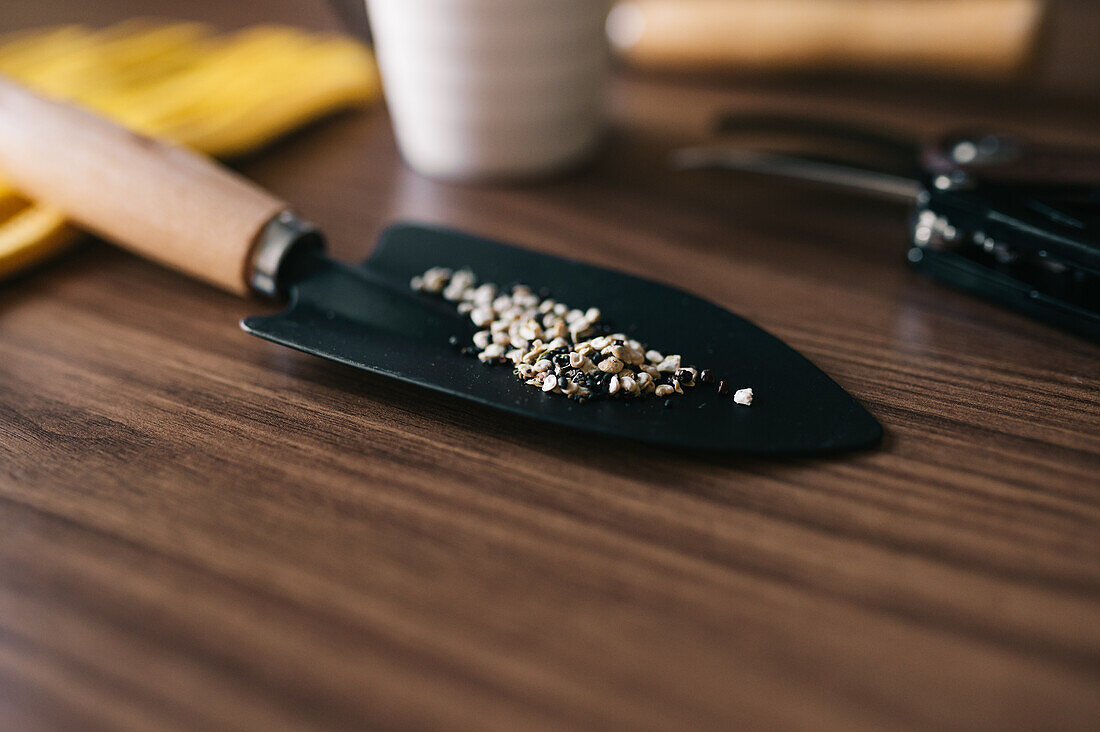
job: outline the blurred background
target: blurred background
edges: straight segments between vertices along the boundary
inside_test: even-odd
[[[899,24],[911,23],[913,16],[929,18],[918,43],[928,46],[919,59],[907,62],[890,46],[880,48],[881,63],[874,62],[876,40],[870,37],[845,59],[813,41],[834,34],[845,19],[828,16],[851,9],[854,3],[726,0],[643,0],[619,5],[641,6],[651,13],[651,26],[642,35],[624,12],[619,20],[620,69],[633,69],[631,76],[659,78],[670,87],[681,84],[803,93],[813,97],[862,93],[869,98],[909,96],[928,103],[931,115],[942,104],[980,105],[982,101],[1003,97],[1008,90],[1021,114],[1035,101],[1061,105],[1080,105],[1083,114],[1100,105],[1100,5],[1090,0],[1051,0],[1021,3],[1016,0],[867,0],[865,6],[879,6],[878,21],[888,25],[892,15]],[[71,22],[101,26],[138,16],[208,22],[226,30],[262,23],[284,23],[312,30],[349,32],[361,38],[370,34],[363,3],[355,0],[257,0],[226,3],[149,0],[98,0],[86,4],[53,0],[6,0],[0,18],[4,32]],[[685,112],[655,102],[644,111],[655,116]],[[956,29],[950,38],[934,39],[945,23]],[[820,8],[818,13],[803,13],[800,6]],[[884,33],[887,45],[899,30]],[[1018,49],[1014,45],[1017,38],[1027,39]],[[831,12],[819,11],[835,3]],[[944,59],[935,63],[937,51]]]
[[[762,114],[857,123],[926,140],[964,127],[1028,136],[1041,129],[1044,143],[1100,146],[1100,4],[1086,0],[772,0],[629,0],[609,5],[613,70],[607,96],[611,134],[597,156],[596,175],[620,179],[624,195],[639,194],[628,166],[652,173],[666,169],[669,150],[713,138],[721,115]],[[326,225],[340,255],[359,256],[362,249],[339,250],[364,239],[353,218],[370,232],[396,216],[448,223],[457,209],[476,219],[479,193],[430,185],[402,171],[384,188],[356,172],[356,165],[401,167],[387,116],[376,108],[366,114],[341,115],[312,134],[282,144],[279,166],[299,165],[303,176],[320,176],[355,194],[320,198],[316,186],[278,180],[278,192]],[[156,133],[175,135],[198,148],[247,167],[246,173],[265,184],[266,157],[250,158],[251,153],[324,115],[349,107],[372,107],[382,93],[370,57],[362,58],[344,49],[325,61],[312,57],[298,65],[284,63],[265,83],[239,82],[259,95],[268,86],[268,96],[224,119],[219,130],[196,130],[197,110],[183,127],[140,119],[126,121]],[[134,18],[201,21],[214,35],[272,23],[311,32],[371,37],[363,2],[336,0],[269,0],[249,2],[114,0],[79,3],[56,0],[6,0],[0,16],[0,30],[10,33],[75,23],[95,30]],[[783,207],[806,203],[781,184],[760,184],[749,191],[721,183],[712,196],[734,210],[732,195],[745,195],[742,221],[756,220],[780,234],[794,227]],[[195,93],[225,107],[244,99],[220,81]],[[819,232],[836,206],[857,206],[825,197],[809,204]],[[358,217],[325,215],[332,209],[346,210],[354,199]],[[663,200],[684,205],[683,197],[665,190]],[[766,210],[752,204],[753,200],[773,202]]]

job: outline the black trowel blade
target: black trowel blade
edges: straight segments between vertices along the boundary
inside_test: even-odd
[[[538,253],[452,231],[404,223],[385,230],[372,256],[359,267],[320,259],[291,285],[289,308],[278,315],[246,318],[241,325],[249,333],[305,352],[503,410],[570,428],[681,448],[761,454],[804,454],[841,451],[869,446],[881,439],[882,427],[863,407],[813,364],[778,339],[735,314],[675,288],[598,267]],[[448,343],[452,335],[467,345],[474,330],[467,319],[438,297],[411,291],[408,280],[432,266],[473,269],[480,280],[505,285],[522,282],[536,289],[548,288],[556,300],[583,308],[596,305],[613,328],[664,352],[682,354],[685,364],[710,368],[732,388],[751,387],[756,395],[751,407],[737,405],[730,395],[720,396],[713,385],[700,385],[673,399],[669,409],[663,399],[615,400],[580,403],[527,386],[506,365],[487,366]]]

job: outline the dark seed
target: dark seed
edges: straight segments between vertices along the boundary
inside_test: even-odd
[[[730,390],[730,389],[726,381],[719,381],[717,389],[718,394],[723,395],[728,395]]]
[[[544,287],[539,289],[537,294],[540,298],[544,300],[551,296],[551,291],[548,287]]]
[[[691,372],[685,369],[680,369],[675,374],[676,380],[680,382],[681,385],[690,387],[694,385],[694,380]]]
[[[463,346],[460,350],[461,355],[470,355],[472,350],[468,347]]]
[[[664,403],[664,408],[672,408],[673,406],[673,402],[671,399],[667,399]]]
[[[700,378],[703,384],[708,384],[713,383],[715,379],[713,371],[709,369],[703,369],[700,374]]]
[[[453,346],[457,346],[459,342],[459,338],[455,335],[453,335],[449,337],[448,342]]]

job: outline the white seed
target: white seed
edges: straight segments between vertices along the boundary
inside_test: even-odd
[[[564,347],[570,344],[563,338],[557,337],[550,341],[547,347],[549,350],[553,350]]]
[[[494,314],[492,309],[484,306],[476,308],[470,313],[471,320],[477,327],[484,327],[493,321]]]
[[[584,318],[584,313],[578,309],[571,309],[566,312],[565,315],[566,322],[570,324],[576,323]]]
[[[499,358],[504,354],[504,350],[502,346],[498,344],[490,344],[477,356],[481,361],[486,362]]]
[[[659,352],[655,350],[648,350],[645,354],[646,359],[650,362],[654,364],[659,364],[664,360],[664,356]]]
[[[585,357],[582,362],[579,368],[586,374],[592,373],[598,370],[595,364],[589,358]]]
[[[637,383],[640,389],[644,389],[652,381],[652,377],[646,372],[642,372],[637,375]]]
[[[683,390],[679,380],[674,379],[672,383],[673,388],[676,393],[683,394]]]
[[[563,321],[558,320],[546,333],[551,337],[556,339],[565,337],[568,333],[567,328]]]
[[[457,302],[463,299],[465,290],[460,284],[457,288],[453,282],[445,288],[442,294],[445,299],[451,302]]]
[[[513,364],[518,364],[523,355],[523,351],[519,349],[513,349],[505,353],[505,358],[513,362]]]
[[[424,281],[422,276],[415,276],[410,279],[410,288],[416,291],[422,290],[424,286]]]
[[[617,373],[622,370],[623,366],[622,362],[618,359],[612,356],[603,360],[598,364],[598,368],[605,373]]]
[[[468,314],[475,308],[474,302],[463,302],[458,304],[457,309],[458,312],[463,315]]]
[[[498,311],[503,312],[509,309],[513,306],[513,299],[506,295],[501,295],[493,300],[491,304],[493,309]]]
[[[576,383],[570,380],[563,380],[560,385],[562,392],[567,395],[570,395],[578,391],[579,387]]]
[[[451,285],[457,285],[464,289],[471,287],[476,283],[476,275],[469,269],[464,268],[455,272],[451,278]]]
[[[654,379],[659,378],[660,373],[655,366],[649,364],[645,364],[640,367],[642,371],[648,374]]]
[[[622,389],[629,393],[634,393],[638,388],[637,382],[633,378],[626,376],[619,379]]]
[[[557,385],[557,377],[552,374],[548,374],[544,380],[542,386],[542,390],[545,392],[549,392],[553,390]]]
[[[530,364],[522,363],[517,365],[516,370],[518,375],[523,378],[527,379],[534,375],[535,372]]]
[[[511,339],[509,335],[506,332],[498,331],[492,333],[492,342],[504,346],[510,345]]]
[[[556,303],[553,309],[554,313],[559,316],[564,316],[568,312],[569,308],[564,304],[560,303]]]
[[[494,333],[506,333],[509,328],[509,324],[505,321],[497,319],[498,320],[493,320],[490,324],[490,330]]]
[[[585,313],[585,317],[588,321],[593,323],[598,321],[601,317],[601,313],[599,309],[595,307],[590,307]]]
[[[611,379],[608,385],[608,394],[612,395],[618,392],[620,388],[620,382],[619,377],[616,375],[611,377]]]
[[[605,336],[601,336],[591,340],[592,347],[598,350],[601,350],[607,347],[611,344],[611,340]]]
[[[431,268],[423,274],[423,289],[428,292],[437,293],[442,291],[446,285],[451,275],[451,270],[443,268]]]
[[[753,398],[753,390],[750,388],[743,388],[736,391],[734,395],[734,401],[738,404],[748,406],[752,404]]]
[[[570,366],[574,368],[579,368],[583,363],[586,360],[584,356],[579,353],[575,352],[571,352],[569,355]]]
[[[474,334],[473,339],[473,343],[477,348],[482,349],[489,345],[491,338],[491,333],[485,329]]]
[[[677,371],[680,367],[681,363],[681,357],[678,355],[672,355],[664,358],[657,366],[657,370],[661,372],[670,373]]]
[[[674,393],[673,387],[666,384],[662,384],[664,385],[656,386],[655,393],[657,397],[663,397]]]
[[[495,299],[497,291],[496,287],[490,283],[486,283],[475,289],[473,295],[473,301],[479,305],[488,305]]]
[[[612,355],[621,360],[628,363],[631,362],[631,355],[630,350],[620,345],[614,345],[610,348]]]
[[[545,372],[552,367],[551,361],[547,359],[542,359],[538,361],[533,365],[534,371],[540,373]]]
[[[551,312],[556,304],[554,300],[548,298],[540,303],[538,307],[538,311],[542,314],[546,314]]]

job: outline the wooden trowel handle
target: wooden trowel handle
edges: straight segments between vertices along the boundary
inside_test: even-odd
[[[240,295],[251,291],[253,252],[264,228],[288,208],[284,202],[240,176],[187,149],[137,134],[84,110],[37,95],[0,76],[0,173],[25,195],[57,207],[79,225],[134,252]]]

